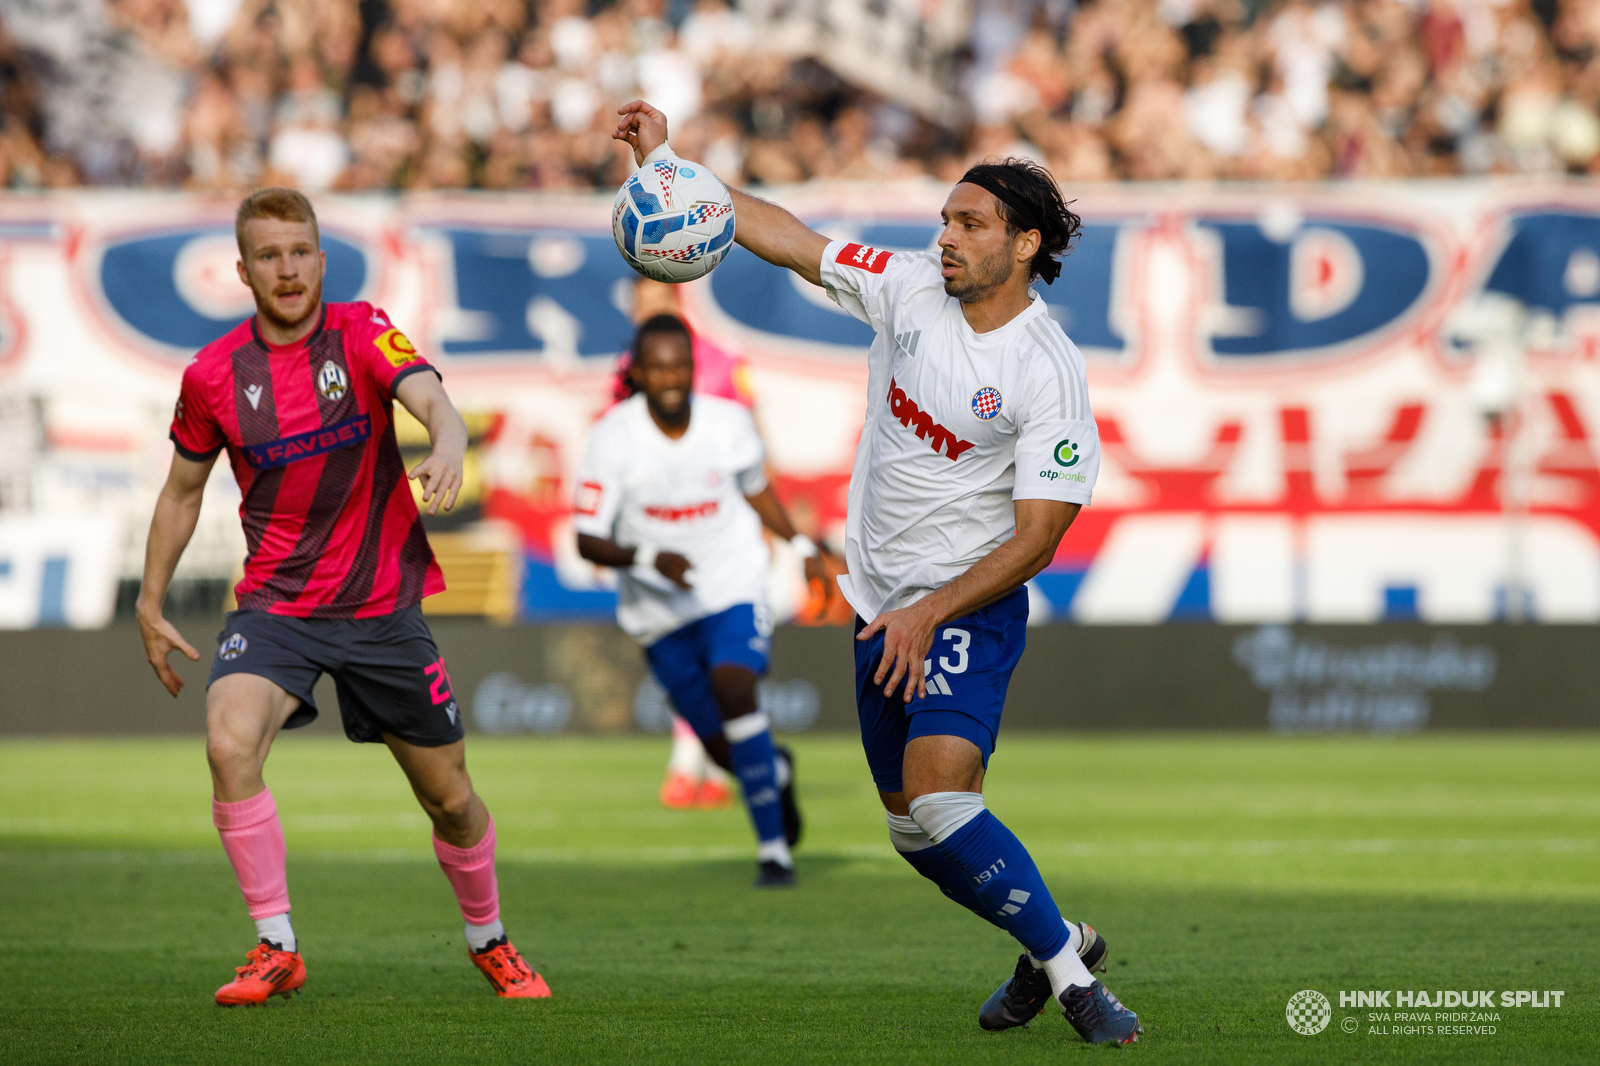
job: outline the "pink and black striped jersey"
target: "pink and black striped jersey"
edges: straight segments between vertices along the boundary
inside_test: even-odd
[[[393,390],[402,379],[418,371],[437,372],[377,307],[362,302],[325,305],[320,326],[296,345],[276,346],[263,341],[252,318],[200,351],[186,368],[170,434],[178,452],[190,460],[205,461],[226,447],[243,498],[240,512],[247,543],[244,579],[236,586],[238,608],[306,618],[374,617],[401,611],[446,588],[408,485],[392,422]]]

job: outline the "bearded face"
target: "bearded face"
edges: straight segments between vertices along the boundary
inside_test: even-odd
[[[325,257],[320,248],[314,223],[252,218],[245,225],[245,241],[247,252],[240,262],[241,277],[251,288],[258,311],[264,321],[276,330],[295,333],[321,306]]]

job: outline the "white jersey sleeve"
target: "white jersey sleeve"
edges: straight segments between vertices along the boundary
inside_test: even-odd
[[[734,415],[733,420],[737,427],[730,454],[737,473],[736,478],[741,492],[747,497],[757,495],[767,488],[769,483],[765,468],[765,448],[753,419],[747,410],[740,408]]]
[[[626,454],[625,442],[617,440],[626,427],[610,414],[591,427],[580,467],[576,479],[572,523],[575,532],[612,540],[619,509],[623,501],[622,466],[618,459]]]
[[[917,253],[893,253],[856,243],[833,241],[824,250],[820,267],[821,282],[830,298],[852,316],[881,332],[890,318],[890,308],[894,295],[895,283],[911,260],[925,258]]]
[[[1023,401],[1016,417],[1015,478],[1012,500],[1042,499],[1089,505],[1100,465],[1099,434],[1089,402],[1084,359],[1076,347],[1054,323],[1041,316],[1028,326],[1028,334],[1035,347],[1027,364]]]

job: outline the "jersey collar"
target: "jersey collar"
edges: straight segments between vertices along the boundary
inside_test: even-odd
[[[980,334],[974,331],[962,312],[958,301],[953,297],[948,298],[956,304],[954,311],[959,320],[961,329],[969,342],[986,343],[1009,336],[1009,332],[1041,314],[1046,313],[1047,308],[1044,300],[1038,291],[1030,287],[1030,304],[1005,324],[985,333]]]
[[[267,342],[259,331],[257,315],[252,315],[249,321],[252,335],[256,342],[271,354],[285,354],[309,348],[325,329],[328,311],[328,304],[324,301],[321,307],[317,326],[303,338],[289,345],[279,345]]]

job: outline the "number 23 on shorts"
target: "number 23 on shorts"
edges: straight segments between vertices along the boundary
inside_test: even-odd
[[[970,633],[966,630],[957,628],[945,628],[940,635],[942,639],[951,642],[950,651],[957,657],[953,660],[943,656],[939,657],[938,665],[944,672],[955,674],[963,673],[967,670],[969,660],[968,651],[971,641]]]

